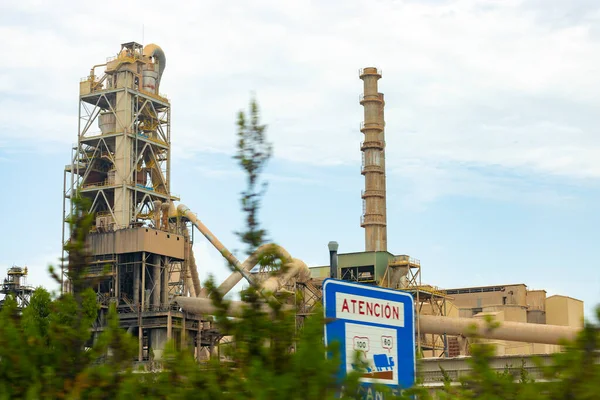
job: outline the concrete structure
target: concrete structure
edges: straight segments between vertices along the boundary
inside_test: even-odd
[[[501,322],[513,322],[583,328],[583,301],[561,296],[553,296],[546,298],[546,290],[528,290],[526,284],[509,284],[503,285],[457,288],[444,290],[446,294],[452,298],[452,303],[459,311],[459,317],[480,319],[490,316]],[[525,354],[544,354],[558,351],[559,347],[553,344],[513,342],[504,340],[489,341],[494,344],[498,355]],[[454,342],[459,339],[452,337],[450,342]],[[454,351],[451,355],[458,355]]]
[[[381,72],[376,68],[369,67],[361,70],[359,74],[364,83],[364,92],[360,99],[360,104],[364,106],[364,121],[361,125],[361,131],[364,135],[364,140],[361,144],[361,151],[363,151],[361,172],[365,177],[365,188],[362,192],[363,206],[363,214],[361,218],[361,226],[365,228],[365,252],[387,252],[386,187],[384,121],[384,103],[383,94],[378,92],[378,81],[381,77]]]
[[[200,290],[192,248],[193,238],[188,219],[177,215],[173,203],[178,198],[171,193],[170,183],[171,141],[170,101],[158,91],[166,63],[166,56],[160,47],[129,42],[122,44],[119,52],[105,63],[94,66],[80,84],[78,141],[73,150],[71,163],[65,167],[63,214],[64,218],[63,243],[70,238],[66,223],[75,209],[73,198],[77,194],[89,201],[90,209],[96,216],[88,242],[93,261],[86,278],[93,280],[101,308],[96,327],[98,333],[102,328],[109,304],[116,304],[122,327],[127,328],[139,341],[139,360],[160,359],[166,339],[173,338],[179,343],[188,343],[199,355],[202,347],[212,347],[219,338],[210,322],[171,305],[171,300],[176,296],[195,294]],[[70,290],[68,276],[63,276],[63,290]],[[95,73],[98,67],[105,67],[102,74]]]
[[[566,296],[556,295],[546,298],[546,323],[548,324],[566,326],[583,327],[584,312],[583,301]]]

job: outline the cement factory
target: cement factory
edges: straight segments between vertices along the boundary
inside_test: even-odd
[[[559,338],[572,338],[583,325],[583,302],[566,296],[546,296],[545,290],[529,290],[524,283],[500,283],[482,287],[442,288],[423,283],[422,265],[418,259],[408,255],[391,253],[387,247],[384,95],[377,89],[382,72],[370,67],[358,72],[364,88],[359,102],[364,108],[361,172],[366,182],[362,191],[363,207],[360,223],[365,233],[365,251],[338,253],[337,242],[329,242],[330,265],[308,267],[301,259],[292,257],[284,248],[271,244],[263,245],[243,262],[237,259],[201,221],[199,217],[171,193],[171,142],[171,108],[169,100],[160,93],[162,77],[166,70],[166,55],[160,46],[123,43],[116,55],[93,67],[80,83],[78,138],[64,173],[63,222],[74,212],[73,198],[76,193],[89,200],[96,219],[89,237],[89,247],[93,261],[86,275],[97,283],[95,289],[101,309],[94,328],[94,335],[102,331],[109,305],[116,304],[121,326],[139,340],[138,363],[160,360],[166,341],[172,339],[180,346],[189,348],[199,361],[215,355],[224,335],[213,322],[211,301],[200,282],[193,246],[199,231],[236,270],[217,288],[224,295],[243,279],[264,293],[293,292],[299,328],[322,300],[322,280],[332,278],[405,291],[413,295],[415,306],[416,352],[426,358],[446,358],[469,354],[468,326],[480,326],[484,340],[495,344],[499,356],[553,353],[560,350]],[[32,291],[25,283],[26,268],[12,267],[0,293],[16,293],[24,307]],[[282,273],[274,274],[255,268],[261,253],[274,250],[288,266]],[[484,319],[489,314],[503,324],[494,331],[485,330]],[[63,291],[71,288],[63,265]],[[69,240],[70,233],[66,223],[63,227],[63,243]],[[238,312],[242,303],[232,302],[232,315]]]

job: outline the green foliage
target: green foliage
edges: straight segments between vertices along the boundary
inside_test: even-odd
[[[241,201],[242,211],[246,213],[246,230],[236,233],[247,247],[246,253],[249,255],[265,241],[266,231],[260,228],[258,217],[261,199],[266,189],[266,183],[259,185],[259,176],[272,154],[272,145],[266,140],[266,125],[260,124],[260,114],[258,104],[254,98],[250,103],[249,118],[242,110],[238,114],[238,134],[237,152],[234,157],[246,174],[247,187],[242,193]]]

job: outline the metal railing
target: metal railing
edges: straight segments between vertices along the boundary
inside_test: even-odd
[[[362,76],[364,73],[365,68],[360,68],[359,71],[359,76]],[[382,70],[378,68],[375,68],[376,72],[378,75],[382,75]],[[370,67],[368,68],[372,68],[374,67]]]
[[[363,141],[361,142],[360,143],[360,150],[362,151],[367,148],[381,148],[381,149],[385,148],[386,141]]]
[[[361,174],[364,174],[370,172],[376,172],[383,173],[383,168],[379,165],[373,164],[369,164],[371,165],[362,165],[361,168]]]
[[[420,266],[420,260],[409,256],[407,255],[399,255],[390,261],[390,265],[399,264],[404,264],[406,263],[414,265]]]
[[[363,122],[360,122],[360,128],[361,132],[363,129],[378,129],[383,130],[383,125],[378,122],[372,122],[366,123],[365,121],[361,121]]]
[[[381,101],[381,99],[378,94],[374,95],[368,95],[368,96],[363,93],[359,95],[359,103],[361,103],[366,100],[373,101]]]
[[[361,198],[369,197],[373,196],[374,197],[385,197],[385,191],[381,190],[361,190]],[[364,212],[364,208],[363,206],[363,210]]]

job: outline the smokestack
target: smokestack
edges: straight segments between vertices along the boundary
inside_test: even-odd
[[[338,243],[334,241],[330,241],[328,244],[329,251],[330,257],[330,278],[338,279],[337,273],[338,271],[338,258],[337,254],[338,248],[339,247]]]
[[[361,174],[365,176],[365,188],[362,192],[363,206],[363,214],[361,218],[361,227],[365,228],[365,251],[387,251],[386,200],[385,152],[384,128],[385,124],[383,116],[384,104],[383,94],[378,92],[378,81],[381,77],[381,73],[377,68],[369,67],[359,71],[360,78],[364,83],[364,93],[360,98],[360,103],[364,108],[364,121],[361,125],[361,131],[364,135],[364,140],[361,144],[362,158]]]

